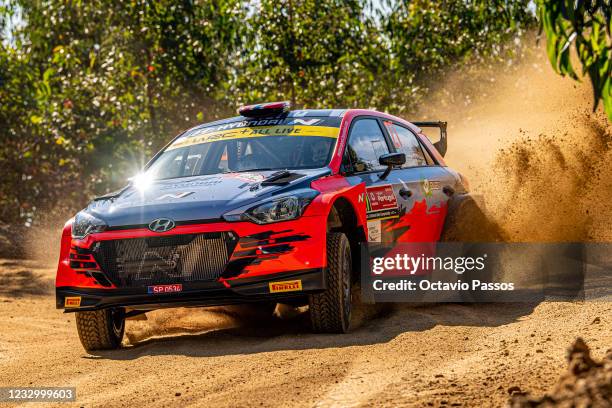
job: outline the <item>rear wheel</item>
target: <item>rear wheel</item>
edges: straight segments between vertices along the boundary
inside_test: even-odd
[[[325,292],[309,296],[309,306],[312,329],[316,332],[327,333],[344,333],[348,331],[350,323],[352,303],[351,278],[351,254],[349,242],[343,233],[330,232],[327,236],[327,263],[326,278],[327,288]]]
[[[123,309],[119,308],[103,309],[104,310],[76,312],[76,321],[77,329],[81,343],[87,351],[116,349],[120,347],[125,328],[125,313]]]

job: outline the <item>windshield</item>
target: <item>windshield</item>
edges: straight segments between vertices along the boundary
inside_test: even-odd
[[[147,175],[154,179],[163,179],[234,172],[289,169],[321,168],[327,165],[331,158],[339,130],[336,126],[322,126],[317,124],[330,125],[329,121],[321,119],[295,120],[281,120],[279,125],[267,126],[252,126],[261,122],[269,124],[270,120],[248,121],[239,122],[230,129],[218,129],[222,126],[200,128],[188,132],[174,141],[148,168]],[[309,125],[300,124],[305,122]]]

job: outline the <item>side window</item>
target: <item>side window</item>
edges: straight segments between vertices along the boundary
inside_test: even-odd
[[[359,119],[352,127],[349,135],[349,139],[346,152],[352,166],[353,171],[358,172],[384,170],[386,166],[381,166],[378,161],[379,157],[384,154],[389,153],[389,149],[382,131],[376,119]]]
[[[406,157],[406,163],[404,167],[424,166],[428,164],[426,160],[422,149],[415,135],[408,129],[390,122],[385,122],[386,127],[397,151],[404,153]]]

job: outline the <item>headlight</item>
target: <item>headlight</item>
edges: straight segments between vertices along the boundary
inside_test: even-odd
[[[107,227],[106,223],[100,219],[88,213],[81,211],[75,217],[72,227],[72,238],[79,239],[85,238],[86,236],[90,234],[104,231]]]
[[[239,209],[222,215],[226,221],[252,221],[258,224],[265,224],[295,219],[300,217],[303,213],[306,207],[319,193],[313,190],[309,190],[304,192],[294,194],[275,198],[264,202],[246,210]]]

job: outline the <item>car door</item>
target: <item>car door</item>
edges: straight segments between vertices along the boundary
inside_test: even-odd
[[[406,228],[401,227],[410,201],[405,192],[405,187],[398,173],[401,169],[393,169],[385,179],[379,178],[387,167],[379,165],[379,156],[392,152],[391,142],[385,134],[381,121],[375,117],[359,117],[354,119],[349,130],[348,141],[342,165],[343,172],[351,184],[364,183],[366,191],[365,196],[368,227],[368,242],[396,242],[408,228],[409,223],[405,223]]]
[[[395,231],[394,236],[397,242],[435,242],[439,240],[446,216],[448,201],[456,181],[455,177],[442,166],[438,165],[426,147],[420,142],[418,137],[408,128],[399,123],[388,120],[383,120],[384,128],[391,142],[391,149],[405,154],[406,162],[401,168],[393,171],[393,182],[398,185],[398,193],[400,194],[403,213],[386,228]]]

